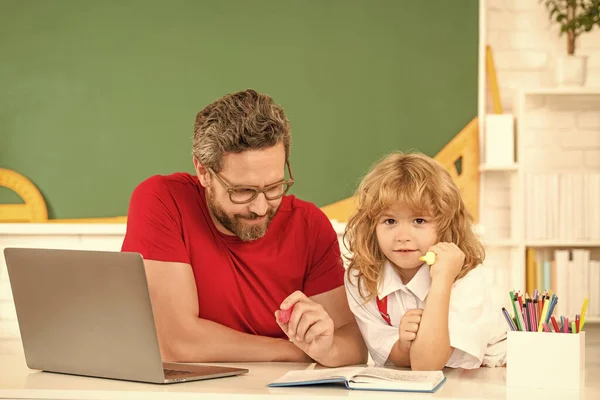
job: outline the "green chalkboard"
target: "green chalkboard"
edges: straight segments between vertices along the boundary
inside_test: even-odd
[[[375,160],[388,151],[417,149],[433,156],[477,114],[478,1],[474,0],[447,1],[369,0],[246,0],[202,1],[102,0],[44,1],[0,0],[0,167],[12,169],[31,179],[45,196],[51,218],[108,217],[126,214],[132,188],[149,175],[192,170],[191,140],[195,115],[202,107],[225,94],[250,87],[269,94],[286,109],[292,125],[293,140],[291,161],[296,179],[293,194],[322,206],[350,196],[362,174]],[[0,190],[0,202],[13,202],[12,195]]]

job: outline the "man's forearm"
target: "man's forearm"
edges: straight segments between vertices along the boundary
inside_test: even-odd
[[[289,340],[243,333],[209,320],[203,319],[197,319],[187,328],[182,329],[180,333],[175,335],[171,331],[169,339],[162,337],[161,350],[164,361],[179,362],[245,362],[278,361],[313,362],[307,355]]]
[[[316,362],[328,367],[334,367],[366,363],[368,358],[368,352],[360,331],[356,323],[353,322],[337,329],[334,334],[333,344],[331,350],[326,356],[321,359],[315,359]]]
[[[395,366],[400,367],[411,367],[410,356],[410,349],[404,348],[399,345],[400,341],[398,340],[393,346],[389,356],[389,360],[392,361]]]
[[[451,282],[437,281],[433,281],[429,292],[427,296],[427,301],[422,316],[417,335],[410,348],[410,357],[412,369],[419,370],[438,370],[443,368],[449,359],[451,349],[450,345],[448,329],[448,322],[450,291],[452,286]]]

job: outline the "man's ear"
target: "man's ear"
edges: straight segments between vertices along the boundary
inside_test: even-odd
[[[210,173],[206,167],[199,162],[196,158],[197,157],[193,157],[193,160],[194,168],[199,179],[200,184],[205,188],[209,186],[210,178]]]

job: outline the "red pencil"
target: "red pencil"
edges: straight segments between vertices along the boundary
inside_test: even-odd
[[[560,333],[560,330],[556,320],[554,316],[551,316],[551,321],[554,328],[555,332]]]
[[[520,306],[522,312],[524,307],[523,303],[523,299],[522,296],[519,295],[517,298]]]

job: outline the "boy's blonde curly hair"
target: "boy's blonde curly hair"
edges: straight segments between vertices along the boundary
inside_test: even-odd
[[[363,179],[356,191],[357,209],[348,222],[344,235],[344,242],[350,253],[347,257],[350,263],[346,273],[350,275],[355,269],[358,273],[358,288],[364,300],[369,301],[377,295],[378,283],[386,258],[378,245],[376,234],[376,225],[384,210],[396,203],[404,204],[416,213],[431,215],[436,223],[438,232],[438,242],[454,242],[465,255],[465,263],[457,279],[461,278],[481,263],[485,257],[485,251],[472,229],[472,218],[463,201],[459,190],[449,174],[441,164],[426,155],[414,152],[410,153],[393,152],[376,163]],[[361,292],[363,287],[367,293]]]

